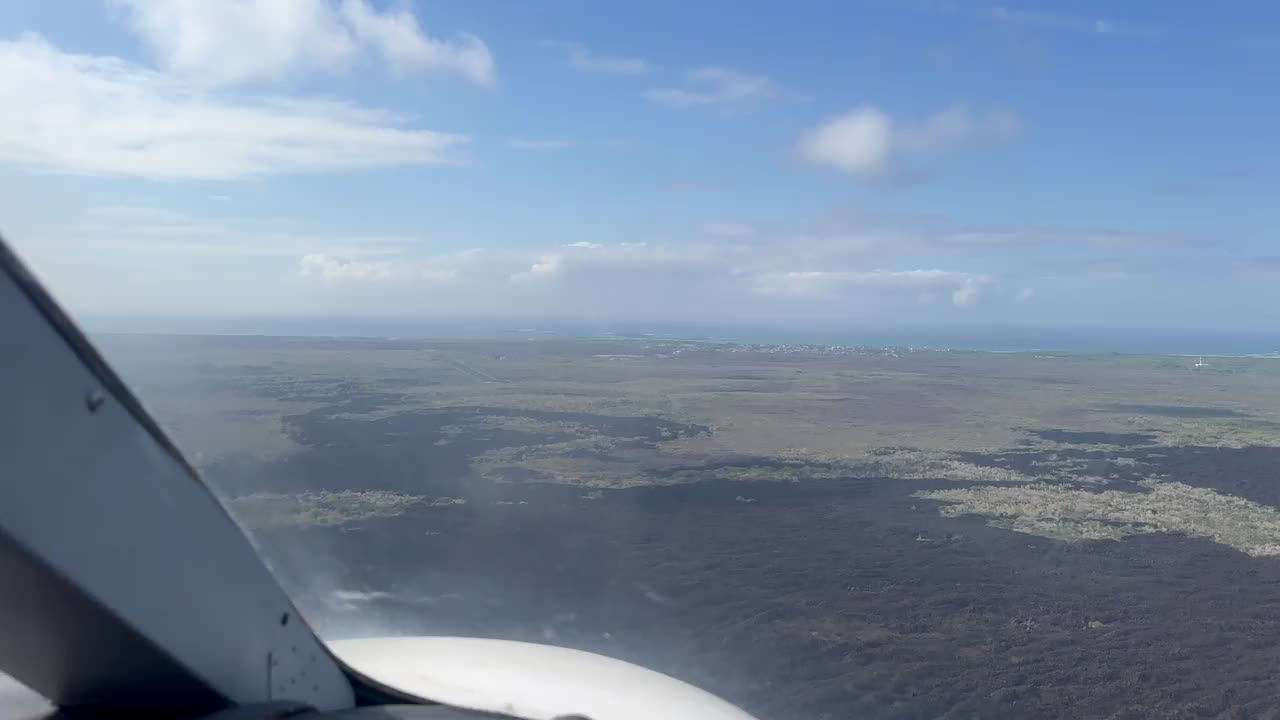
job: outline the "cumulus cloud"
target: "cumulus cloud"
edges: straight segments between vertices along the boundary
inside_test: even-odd
[[[548,278],[587,279],[601,279],[619,275],[635,276],[647,273],[678,274],[684,272],[720,275],[727,271],[724,262],[727,258],[719,247],[708,244],[687,244],[674,245],[642,243],[614,243],[577,242],[559,248],[534,254],[508,277],[520,282],[541,281]],[[520,262],[519,255],[509,253],[504,259]]]
[[[320,294],[312,305],[342,300],[345,308],[410,308],[442,314],[508,315],[523,313],[553,317],[732,319],[860,318],[873,320],[893,312],[895,317],[941,317],[945,313],[996,313],[1026,304],[1041,276],[984,270],[983,259],[990,251],[986,245],[954,242],[964,228],[943,218],[907,218],[864,214],[799,225],[742,225],[726,222],[690,229],[687,234],[651,242],[576,241],[568,243],[531,243],[516,247],[482,247],[442,254],[422,254],[422,246],[406,242],[389,255],[319,250],[301,255],[294,273]],[[1046,228],[1027,242],[1085,245],[1096,241],[1085,231]]]
[[[1017,115],[1004,108],[996,107],[984,113],[974,113],[967,106],[959,105],[944,110],[916,124],[897,122],[886,113],[874,107],[859,107],[832,118],[805,133],[797,145],[797,154],[803,160],[812,164],[828,166],[849,174],[864,177],[882,176],[892,169],[895,156],[903,154],[922,155],[942,152],[976,142],[1008,140],[1021,132],[1021,122]]]
[[[324,315],[592,318],[611,321],[634,320],[751,321],[927,319],[986,315],[1019,305],[1019,289],[1040,281],[1033,277],[991,273],[982,266],[983,247],[953,249],[946,242],[948,227],[939,220],[924,228],[886,225],[871,217],[788,226],[764,224],[749,226],[693,227],[646,242],[584,239],[567,242],[525,240],[516,244],[443,251],[413,235],[336,235],[283,227],[276,221],[205,217],[138,206],[106,206],[72,219],[54,238],[32,238],[32,264],[48,274],[51,287],[73,307],[147,315],[161,311],[154,298],[164,297],[163,312],[230,313],[247,316]]]
[[[773,91],[772,81],[766,76],[749,74],[725,67],[707,66],[688,71],[685,87],[665,87],[649,89],[645,96],[657,103],[678,107],[705,106],[765,97]]]
[[[809,131],[799,142],[798,151],[801,158],[811,163],[827,165],[850,174],[868,176],[880,174],[886,169],[892,148],[893,138],[892,122],[888,115],[874,108],[867,107],[856,109],[836,117]]]
[[[453,280],[457,290],[508,304],[512,308],[555,307],[559,315],[599,312],[624,312],[627,318],[651,309],[666,314],[681,306],[685,315],[742,311],[752,307],[779,309],[778,300],[801,304],[826,303],[842,308],[874,298],[877,304],[926,301],[940,294],[949,295],[954,306],[962,308],[975,305],[992,281],[987,275],[931,269],[896,270],[778,271],[769,268],[771,262],[758,252],[717,243],[671,245],[640,243],[613,244],[581,242],[556,248],[522,251],[478,249],[459,254],[415,258],[403,257],[380,260],[348,260],[320,255],[301,258],[298,273],[304,277],[349,283],[375,289],[429,287],[434,300],[445,298],[439,283]]]
[[[8,79],[0,85],[0,161],[47,172],[163,179],[230,179],[280,173],[298,173],[451,162],[449,151],[467,140],[460,135],[408,127],[408,119],[393,113],[334,101],[276,97],[241,99],[203,92],[171,76],[113,57],[61,52],[36,33],[0,43],[0,75]]]
[[[482,85],[494,82],[494,62],[487,46],[477,37],[465,33],[455,40],[441,40],[423,32],[415,16],[407,10],[376,11],[366,0],[342,0],[341,5],[326,0],[112,0],[164,69],[203,84],[223,85],[251,81],[279,81],[310,72],[332,72],[346,70],[354,62],[376,56],[397,70],[417,70],[455,73]]]
[[[342,14],[349,24],[356,38],[369,46],[394,68],[401,70],[436,70],[456,73],[477,83],[485,85],[493,84],[495,77],[495,65],[487,45],[477,37],[465,32],[453,41],[437,39],[423,33],[414,15],[407,10],[376,12],[363,0],[343,0]]]
[[[581,44],[547,41],[542,45],[563,50],[567,56],[567,63],[570,68],[584,72],[623,75],[641,75],[649,72],[652,68],[648,61],[639,57],[622,57],[600,54],[592,51]]]
[[[991,281],[984,276],[974,276],[970,275],[965,277],[958,288],[952,292],[951,297],[953,304],[960,307],[966,307],[974,305],[978,301],[981,288]]]
[[[388,261],[374,262],[364,262],[344,260],[323,254],[306,254],[300,260],[300,274],[305,277],[318,277],[328,280],[357,279],[388,279],[392,274],[393,265]]]

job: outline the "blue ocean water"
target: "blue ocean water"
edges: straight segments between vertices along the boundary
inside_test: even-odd
[[[1133,329],[1054,327],[969,326],[879,326],[702,324],[528,320],[524,319],[438,319],[302,318],[136,319],[102,318],[86,324],[90,331],[192,334],[366,337],[417,339],[515,339],[645,338],[757,344],[797,344],[894,347],[1010,352],[1037,351],[1223,356],[1280,356],[1280,332],[1207,329]]]

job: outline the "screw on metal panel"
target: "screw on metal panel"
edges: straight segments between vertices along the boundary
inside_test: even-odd
[[[96,413],[102,406],[105,402],[106,398],[104,394],[100,391],[95,389],[88,392],[85,397],[85,403],[88,410],[92,413]]]

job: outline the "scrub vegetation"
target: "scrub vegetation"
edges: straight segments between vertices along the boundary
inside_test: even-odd
[[[1254,717],[1273,710],[1280,684],[1273,674],[1280,626],[1280,360],[1218,357],[1199,370],[1192,359],[1147,356],[947,352],[878,348],[755,347],[660,340],[440,342],[349,339],[107,336],[98,341],[255,541],[313,624],[328,633],[389,632],[479,635],[564,644],[639,662],[723,694],[762,718],[917,717]]]
[[[229,512],[243,525],[254,530],[280,527],[341,526],[377,518],[396,517],[415,506],[448,507],[467,503],[462,498],[430,498],[384,491],[353,491],[323,492],[307,492],[289,495],[265,492],[247,494],[231,499],[228,504]]]
[[[1065,541],[1098,540],[1118,540],[1139,533],[1169,532],[1207,538],[1254,556],[1280,555],[1280,511],[1255,502],[1176,482],[1147,481],[1141,484],[1145,492],[1093,491],[1041,484],[1012,487],[985,487],[916,492],[913,497],[943,501],[942,514],[950,517],[971,514],[987,517],[993,526]]]

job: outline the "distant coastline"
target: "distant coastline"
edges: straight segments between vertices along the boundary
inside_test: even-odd
[[[1280,333],[1220,330],[1035,328],[1009,327],[887,327],[838,328],[829,326],[770,327],[766,326],[620,323],[569,321],[534,323],[526,320],[419,320],[327,318],[255,319],[200,319],[96,320],[84,324],[91,332],[116,334],[239,335],[425,340],[509,340],[517,338],[552,340],[680,341],[748,345],[802,345],[836,347],[888,347],[959,351],[1112,353],[1173,356],[1280,358]]]

